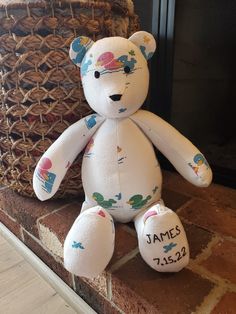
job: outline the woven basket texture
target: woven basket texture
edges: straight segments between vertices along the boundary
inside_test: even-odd
[[[77,35],[86,35],[95,40],[107,36],[129,36],[138,29],[137,17],[133,12],[133,6],[131,0],[109,1],[87,1],[67,0],[63,1],[7,0],[0,0],[0,82],[1,86],[0,115],[0,184],[6,185],[25,196],[34,196],[32,185],[33,172],[37,162],[44,152],[67,127],[92,112],[85,100],[81,85],[79,69],[68,59],[68,50],[71,42]],[[66,197],[83,193],[80,172],[82,153],[70,168],[55,197]]]

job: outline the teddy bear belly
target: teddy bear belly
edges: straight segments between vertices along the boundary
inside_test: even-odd
[[[127,222],[131,220],[142,210],[160,199],[162,179],[160,168],[151,143],[137,126],[129,119],[126,119],[117,123],[109,121],[104,123],[94,136],[89,146],[84,155],[82,167],[82,178],[87,201],[93,206],[98,204],[107,210],[118,221],[123,222]]]

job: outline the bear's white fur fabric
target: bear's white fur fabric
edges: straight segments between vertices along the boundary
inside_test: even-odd
[[[139,109],[147,96],[149,81],[147,61],[153,54],[156,48],[155,38],[147,32],[137,32],[128,39],[119,37],[105,38],[95,43],[87,37],[79,37],[71,43],[70,56],[73,62],[81,67],[81,72],[83,87],[87,101],[96,113],[84,118],[68,128],[42,156],[34,173],[33,184],[35,192],[39,199],[44,200],[51,198],[56,192],[68,168],[80,152],[86,147],[82,165],[82,178],[86,198],[83,205],[82,212],[73,225],[66,239],[64,247],[64,259],[66,268],[77,275],[91,278],[101,273],[109,262],[114,250],[114,221],[125,222],[134,221],[138,236],[140,252],[146,262],[154,269],[161,272],[178,271],[188,264],[189,258],[189,248],[183,227],[177,215],[170,209],[166,208],[161,198],[162,178],[160,167],[154,152],[152,143],[166,156],[182,176],[195,185],[204,187],[209,185],[212,179],[212,172],[206,160],[196,147],[170,125],[152,113]]]

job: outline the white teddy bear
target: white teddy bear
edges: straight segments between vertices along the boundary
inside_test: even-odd
[[[49,199],[55,194],[69,167],[81,151],[86,147],[82,164],[82,178],[85,195],[85,200],[80,214],[69,231],[64,244],[64,259],[65,267],[74,274],[91,278],[100,274],[105,268],[113,255],[115,234],[114,221],[125,223],[133,221],[137,232],[140,252],[146,263],[159,272],[177,272],[189,263],[189,248],[184,229],[176,213],[166,207],[161,199],[162,177],[160,167],[153,148],[153,144],[167,157],[181,175],[196,186],[205,187],[209,185],[212,179],[212,172],[206,160],[196,147],[171,126],[156,115],[140,109],[148,93],[149,75],[147,60],[155,53],[156,45],[154,37],[145,31],[135,33],[128,39],[117,37],[105,38],[95,42],[84,36],[79,37],[72,42],[69,56],[75,64],[81,68],[81,75],[85,96],[90,106],[96,113],[82,119],[68,128],[41,157],[34,174],[33,184],[36,195],[41,200]]]

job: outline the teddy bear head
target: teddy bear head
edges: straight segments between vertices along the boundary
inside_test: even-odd
[[[109,118],[120,118],[127,117],[134,113],[141,107],[147,96],[149,83],[149,72],[147,62],[152,56],[156,48],[156,43],[154,37],[150,34],[144,31],[140,31],[135,33],[128,39],[120,37],[114,37],[104,38],[94,42],[87,37],[83,36],[78,37],[71,43],[70,52],[70,57],[73,62],[81,68],[81,77],[85,96],[91,108],[100,115]]]

